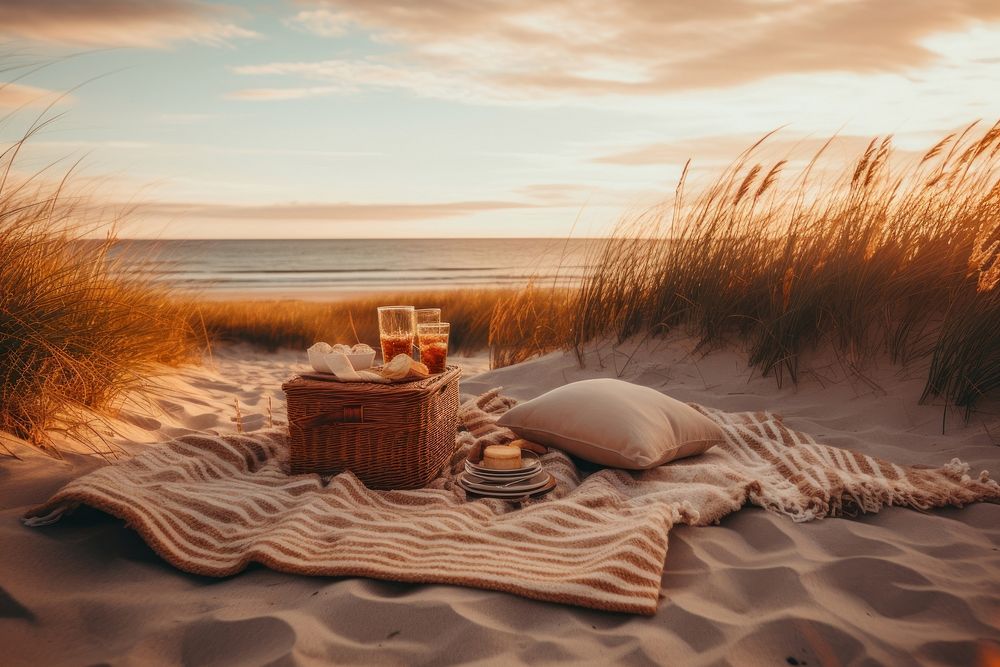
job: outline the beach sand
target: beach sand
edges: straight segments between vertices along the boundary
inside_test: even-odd
[[[43,501],[64,483],[104,462],[75,448],[61,462],[18,446],[22,460],[0,457],[0,663],[5,665],[116,664],[438,664],[463,663],[530,664],[560,660],[588,663],[718,665],[998,664],[1000,650],[1000,505],[985,504],[924,514],[892,507],[878,514],[797,524],[755,508],[746,508],[710,528],[677,527],[671,534],[659,612],[650,619],[537,602],[500,593],[438,585],[418,586],[355,578],[337,579],[287,575],[257,567],[227,580],[192,576],[167,567],[124,523],[88,509],[46,529],[25,529],[18,520],[26,509]],[[770,409],[821,442],[856,449],[900,463],[938,465],[956,457],[1000,475],[1000,416],[992,403],[965,423],[960,412],[918,403],[923,375],[920,368],[874,367],[864,379],[847,374],[834,359],[813,359],[798,388],[750,373],[741,352],[691,353],[691,341],[678,338],[646,345],[594,346],[582,370],[572,354],[559,354],[488,373],[484,356],[468,360],[462,391],[471,395],[501,384],[509,394],[525,400],[571,380],[614,376],[657,388],[677,398],[731,411]],[[185,369],[158,379],[160,397],[122,412],[115,441],[126,453],[192,430],[234,430],[237,398],[244,430],[254,430],[285,418],[280,384],[306,356],[229,348],[218,351],[206,367]]]

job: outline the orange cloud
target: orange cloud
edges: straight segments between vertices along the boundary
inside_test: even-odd
[[[150,48],[164,47],[179,41],[191,41],[213,44],[224,44],[233,39],[256,37],[256,33],[230,22],[232,10],[224,6],[198,2],[194,0],[90,0],[83,2],[72,0],[4,0],[0,5],[0,37],[69,45],[143,47]]]
[[[632,146],[597,156],[591,160],[596,163],[625,166],[677,165],[691,159],[694,166],[732,162],[744,151],[763,138],[759,135],[740,134],[723,136],[696,137],[670,142],[659,142]],[[824,156],[828,159],[849,160],[861,155],[871,142],[872,136],[844,135],[832,138],[826,137],[783,137],[780,133],[765,140],[753,153],[755,161],[808,159],[825,147]],[[895,154],[900,157],[917,153],[896,148]]]
[[[24,107],[34,107],[47,105],[54,100],[57,94],[53,91],[23,84],[0,82],[0,109],[14,109]]]
[[[612,95],[644,96],[688,89],[729,86],[781,74],[823,72],[898,72],[932,63],[937,55],[921,43],[932,34],[966,29],[973,24],[1000,20],[1000,4],[994,0],[946,0],[924,4],[909,0],[769,0],[715,0],[704,2],[681,0],[623,0],[603,3],[590,0],[514,0],[504,3],[452,0],[403,1],[334,0],[300,3],[309,7],[289,20],[320,35],[339,36],[349,29],[363,30],[397,51],[373,58],[279,63],[237,69],[241,74],[283,74],[316,83],[296,90],[320,94],[347,92],[367,87],[406,89],[421,95],[453,98],[542,99],[549,97]],[[272,98],[281,96],[273,91],[269,94],[243,97]]]
[[[456,202],[416,203],[302,203],[255,205],[231,205],[225,204],[152,202],[137,206],[139,214],[159,217],[178,217],[223,220],[237,219],[254,220],[387,221],[438,219],[498,210],[537,208],[537,204],[509,201],[460,201]]]
[[[302,99],[326,96],[344,90],[335,86],[308,86],[306,87],[271,88],[251,88],[238,90],[226,95],[228,99],[267,101],[272,100],[283,100]]]
[[[643,193],[629,188],[593,184],[573,183],[538,183],[526,185],[516,189],[515,193],[545,206],[575,209],[586,208],[597,206],[620,206],[625,202],[631,201]]]

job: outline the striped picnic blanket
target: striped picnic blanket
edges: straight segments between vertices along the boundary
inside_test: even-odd
[[[514,437],[494,421],[515,403],[494,389],[462,404],[456,453],[447,468],[428,488],[412,491],[373,491],[348,472],[326,481],[315,475],[288,476],[282,469],[287,450],[285,434],[275,431],[251,434],[189,435],[148,449],[130,460],[98,470],[71,482],[24,518],[31,527],[51,523],[82,503],[126,520],[160,556],[183,571],[212,576],[233,575],[255,561],[277,570],[310,575],[359,576],[407,582],[454,584],[502,591],[531,598],[621,612],[652,614],[656,611],[671,526],[679,523],[708,526],[749,502],[801,522],[851,510],[872,512],[892,503],[921,509],[1000,499],[1000,486],[984,472],[974,478],[958,459],[936,469],[901,466],[851,451],[821,445],[784,425],[779,417],[764,412],[731,414],[695,406],[723,427],[728,440],[703,455],[643,472],[603,469],[584,475],[566,455],[554,450],[541,458],[559,485],[548,497],[519,506],[498,500],[467,501],[455,480],[467,450],[476,442],[499,443]]]

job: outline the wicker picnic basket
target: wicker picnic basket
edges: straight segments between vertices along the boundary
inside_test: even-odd
[[[460,369],[450,365],[445,372],[422,380],[392,384],[330,382],[297,376],[282,385],[287,401],[290,442],[290,470],[293,474],[306,473],[335,474],[349,469],[370,488],[389,489],[409,489],[423,487],[435,477],[454,451],[456,435]]]

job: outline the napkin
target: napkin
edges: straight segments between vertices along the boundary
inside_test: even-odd
[[[347,356],[341,352],[333,352],[323,355],[323,359],[332,374],[341,382],[363,382],[390,383],[389,379],[376,372],[368,370],[356,371]]]
[[[347,355],[326,343],[321,342],[313,345],[307,351],[309,361],[315,372],[334,375],[337,380],[343,382],[366,382],[389,383],[390,380],[375,372],[367,370],[356,371]]]

